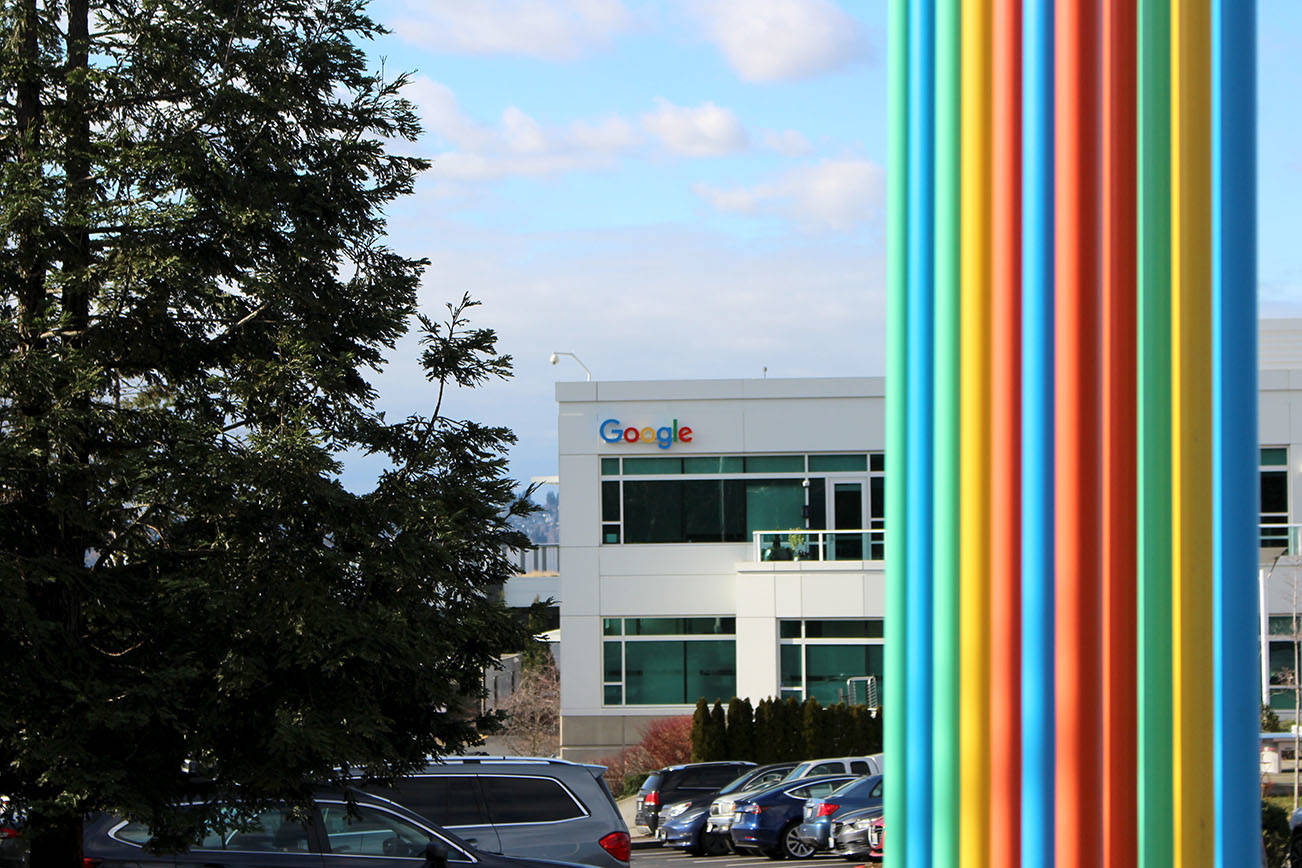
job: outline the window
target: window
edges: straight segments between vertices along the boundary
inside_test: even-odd
[[[361,856],[412,857],[422,856],[431,837],[429,832],[400,817],[371,806],[358,804],[351,813],[345,804],[325,803],[320,806],[323,826],[330,853]]]
[[[699,618],[606,618],[603,623],[603,633],[608,637],[603,642],[603,700],[605,705],[693,705],[702,696],[711,700],[731,697],[736,693],[735,617],[704,617]]]
[[[881,619],[846,619],[842,620],[784,620],[779,622],[779,689],[782,696],[802,700],[811,696],[826,705],[840,702],[863,703],[867,700],[865,679],[872,675],[880,685],[883,669],[884,640]]]
[[[584,809],[563,785],[551,778],[481,775],[480,780],[492,823],[499,825],[558,822],[587,816]]]
[[[486,825],[490,822],[479,797],[475,775],[427,775],[403,778],[395,788],[367,788],[380,796],[391,799],[445,827],[453,828],[467,826]]]
[[[222,808],[216,826],[194,843],[195,849],[255,852],[312,852],[307,825],[288,806],[265,811],[254,817],[242,816],[233,809]],[[153,836],[152,830],[142,822],[128,822],[114,829],[111,835],[119,840],[140,846],[146,845]]]
[[[1288,469],[1287,447],[1268,447],[1260,449],[1260,525],[1260,544],[1262,548],[1275,548],[1288,546],[1289,499],[1288,494]],[[1270,525],[1280,525],[1276,529]]]
[[[837,529],[870,530],[871,534],[845,534],[844,547],[866,536],[868,552],[860,541],[858,553],[845,554],[849,559],[881,559],[884,555],[884,464],[880,453],[682,457],[655,456],[601,459],[601,536],[603,544],[640,543],[718,543],[749,542],[754,531],[799,528],[827,529],[829,517],[837,518]],[[827,503],[830,492],[840,492],[839,506]]]

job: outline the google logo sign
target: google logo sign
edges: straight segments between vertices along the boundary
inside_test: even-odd
[[[693,435],[693,428],[686,426],[680,427],[676,418],[671,425],[657,428],[647,427],[638,428],[634,426],[624,427],[620,421],[612,418],[603,421],[599,427],[599,435],[604,442],[614,444],[621,442],[655,444],[662,449],[668,449],[674,442],[691,443]]]

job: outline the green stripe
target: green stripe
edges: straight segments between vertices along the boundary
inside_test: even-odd
[[[1138,670],[1138,815],[1140,865],[1171,865],[1174,858],[1172,700],[1171,453],[1171,259],[1170,0],[1142,0],[1139,13],[1138,274],[1138,622],[1140,636]]]
[[[960,51],[961,13],[959,0],[940,0],[936,6],[935,158],[936,162],[935,303],[934,579],[935,657],[933,717],[935,754],[934,769],[933,860],[936,865],[959,864],[959,538],[960,210]]]
[[[904,485],[907,450],[905,386],[907,378],[907,264],[908,42],[908,13],[906,0],[890,0],[888,15],[888,95],[887,364],[886,393],[888,481],[886,487],[887,586],[884,721],[884,752],[902,769],[908,729],[905,713],[906,581],[905,511],[907,504]],[[885,812],[900,819],[898,828],[904,828],[905,796],[908,780],[900,774],[885,795]],[[892,842],[900,864],[904,864],[905,835]]]

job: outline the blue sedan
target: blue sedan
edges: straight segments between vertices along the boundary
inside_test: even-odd
[[[739,800],[735,805],[730,835],[738,852],[757,851],[773,859],[796,858],[808,858],[814,855],[814,848],[798,838],[797,832],[802,820],[803,805],[807,799],[825,796],[842,785],[860,776],[850,774],[842,774],[805,778],[787,782]]]
[[[799,839],[817,850],[829,849],[832,845],[830,831],[833,819],[841,817],[847,812],[862,808],[880,808],[882,804],[883,785],[881,775],[871,775],[851,781],[824,797],[808,799],[803,810],[803,823],[799,826],[796,834]]]

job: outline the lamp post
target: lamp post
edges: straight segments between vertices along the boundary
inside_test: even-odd
[[[583,362],[574,354],[570,352],[552,352],[550,356],[550,362],[553,366],[557,364],[560,356],[567,356],[573,359],[582,367],[585,372],[588,381],[592,380],[591,372]]]

